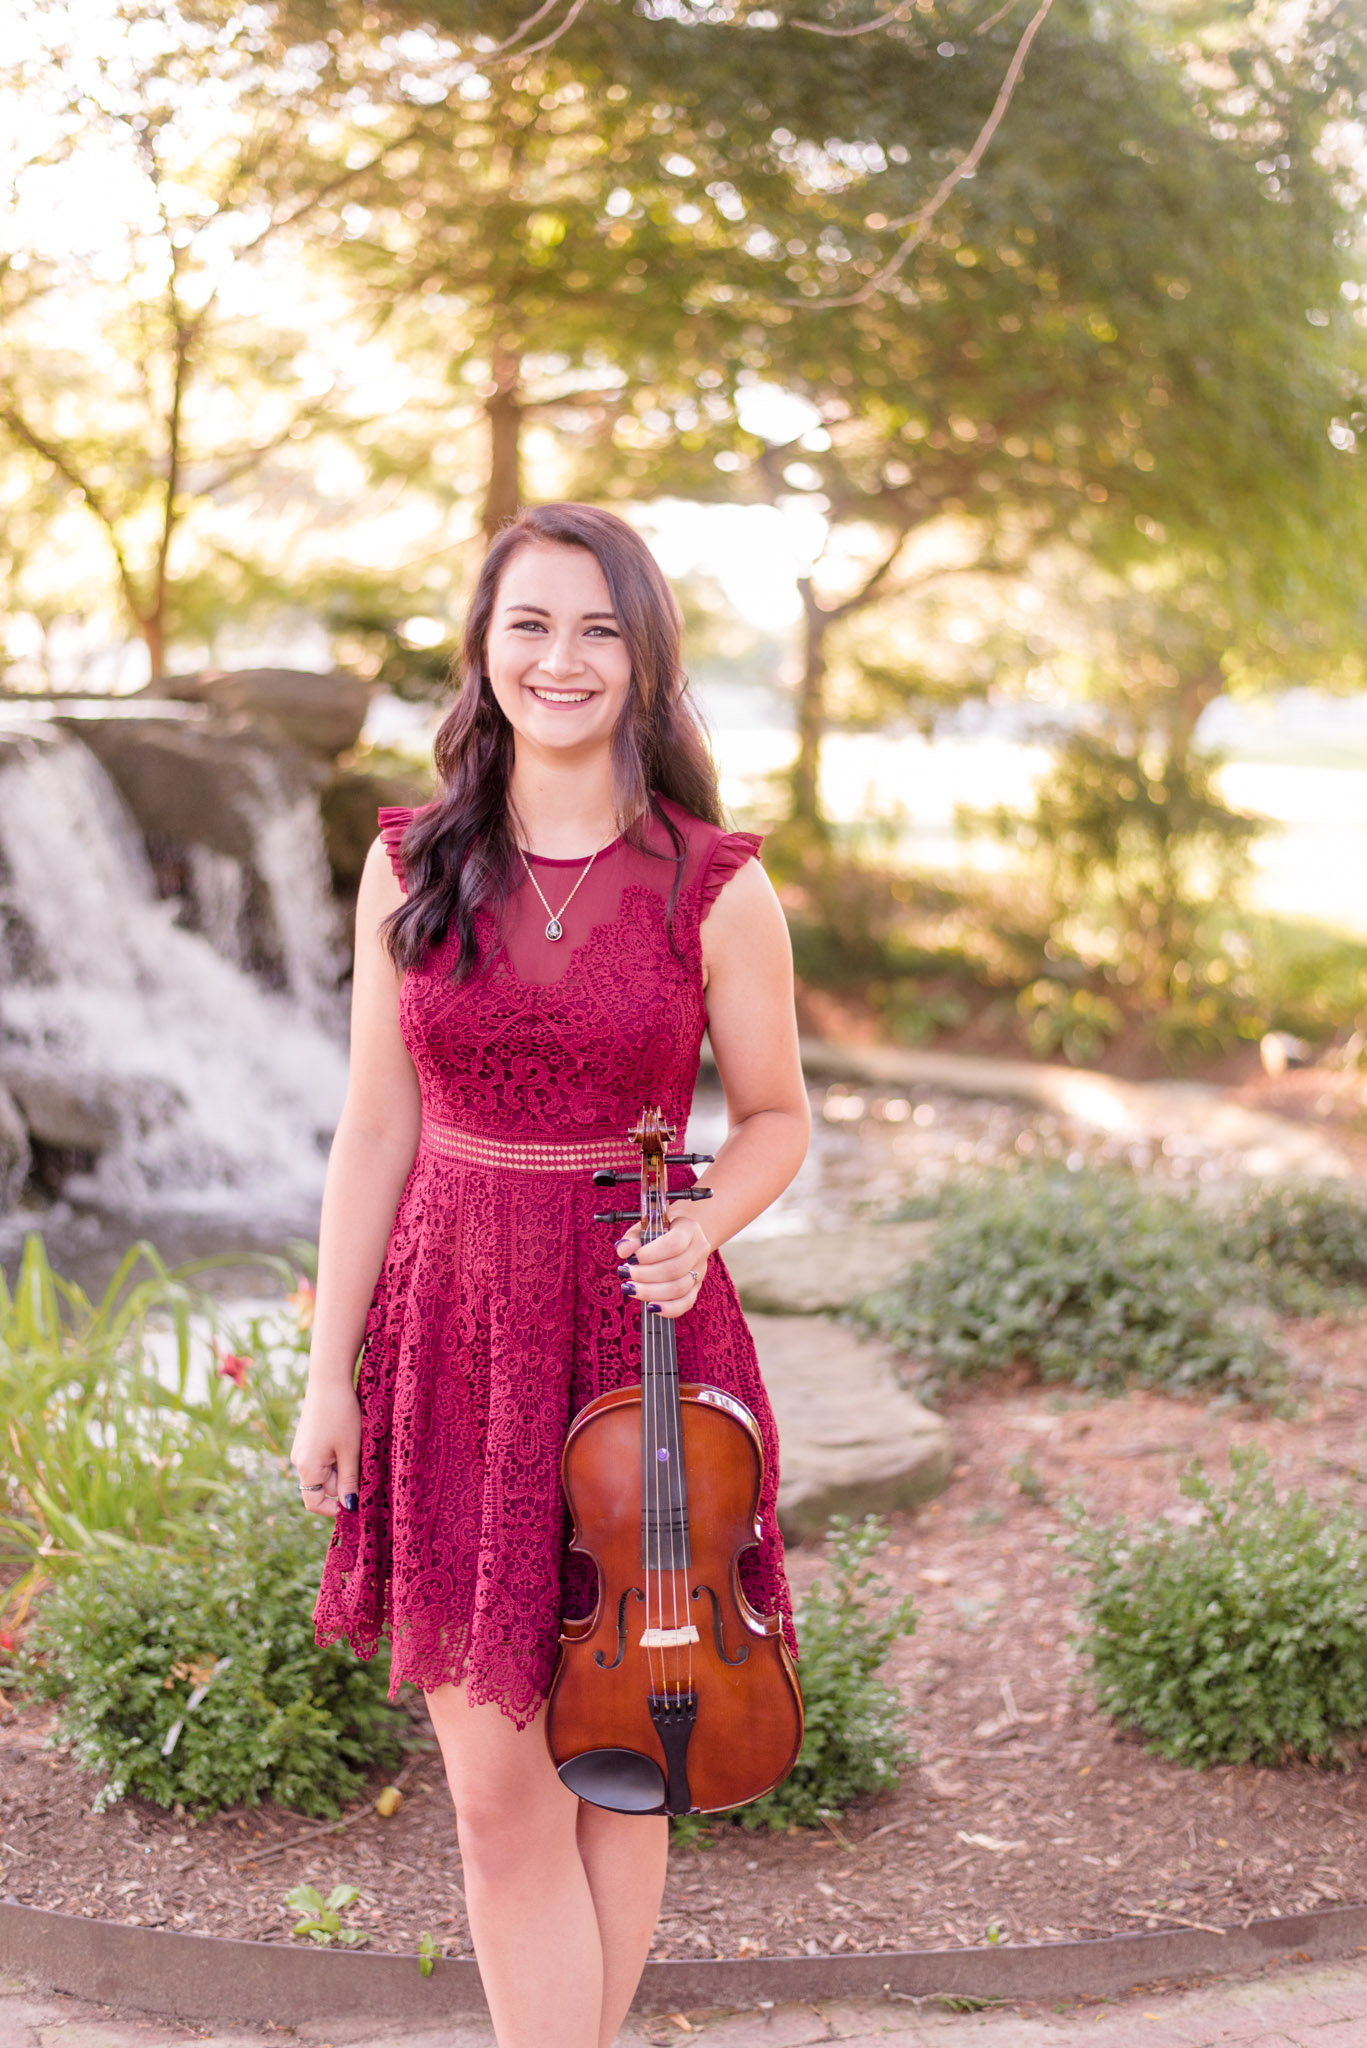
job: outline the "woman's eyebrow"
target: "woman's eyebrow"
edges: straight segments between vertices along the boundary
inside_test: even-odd
[[[510,601],[505,609],[532,612],[543,617],[551,617],[549,609],[534,604],[517,601]],[[615,620],[615,613],[611,611],[591,611],[580,615],[583,619],[592,621]]]

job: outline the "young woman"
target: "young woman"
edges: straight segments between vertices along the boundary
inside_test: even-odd
[[[455,1804],[469,1922],[500,2048],[610,2048],[634,1993],[659,1913],[668,1822],[583,1805],[559,1782],[542,1731],[562,1612],[588,1612],[594,1589],[568,1558],[558,1463],[569,1420],[588,1400],[640,1376],[639,1302],[679,1321],[680,1372],[736,1393],[760,1420],[768,1453],[761,1542],[740,1567],[750,1601],[792,1625],[775,1512],[777,1465],[772,1419],[733,1286],[712,1252],[775,1199],[801,1164],[808,1133],[785,923],[750,836],[722,830],[716,784],[679,668],[679,611],[643,541],[614,514],[570,503],[526,512],[493,541],[470,607],[460,694],[435,743],[441,794],[423,810],[383,812],[358,899],[350,1089],[328,1168],[309,1387],[292,1453],[306,1507],[336,1520],[317,1612],[320,1639],[346,1638],[366,1657],[390,1634],[394,1675],[423,1687]],[[625,1135],[644,1105],[659,1106],[682,1137],[706,1027],[729,1110],[707,1204],[675,1204],[668,1233],[648,1244],[593,1221],[592,1167],[638,1163]]]

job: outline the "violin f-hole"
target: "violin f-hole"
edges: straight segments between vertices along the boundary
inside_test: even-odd
[[[619,1603],[617,1621],[617,1644],[616,1653],[611,1663],[607,1662],[602,1650],[595,1652],[595,1662],[602,1670],[609,1671],[616,1669],[623,1661],[627,1644],[625,1609],[627,1600],[634,1595],[638,1601],[643,1601],[645,1596],[639,1587],[628,1587],[623,1591]]]
[[[691,1598],[696,1601],[704,1592],[710,1597],[715,1646],[718,1656],[723,1663],[732,1667],[741,1665],[748,1659],[751,1646],[743,1641],[736,1656],[729,1656],[726,1651],[720,1602],[714,1588],[709,1583],[693,1588]]]

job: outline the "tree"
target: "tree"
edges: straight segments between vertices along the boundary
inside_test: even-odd
[[[903,592],[912,543],[946,520],[978,545],[958,550],[963,565],[1014,566],[1061,535],[1117,571],[1166,555],[1197,585],[1216,589],[1230,622],[1224,650],[1186,675],[1183,695],[1194,716],[1235,667],[1265,673],[1294,646],[1313,659],[1340,657],[1356,631],[1363,533],[1353,438],[1363,418],[1359,339],[1340,288],[1350,268],[1348,192],[1318,150],[1360,73],[1362,34],[1342,31],[1343,10],[1323,9],[1296,48],[1264,50],[1251,37],[1224,56],[1164,45],[1122,16],[1109,29],[1059,9],[1035,51],[988,175],[961,189],[934,247],[922,246],[885,290],[853,292],[770,333],[770,375],[809,398],[820,421],[793,445],[755,449],[745,481],[757,496],[798,492],[823,505],[834,535],[858,533],[864,566],[833,587],[815,572],[802,589],[807,622],[791,815],[816,827],[818,749],[831,712],[833,658],[848,702],[916,703],[921,675],[866,671],[850,627]],[[808,258],[803,285],[827,291],[840,249],[822,271]]]
[[[25,113],[30,145],[11,173],[10,256],[0,275],[0,322],[7,346],[0,381],[0,428],[34,484],[60,496],[67,529],[96,533],[112,570],[115,601],[146,646],[153,676],[162,674],[173,636],[209,638],[226,613],[289,595],[258,498],[255,543],[243,535],[237,508],[246,493],[268,491],[275,514],[307,500],[313,485],[293,459],[302,440],[324,428],[353,429],[365,416],[307,325],[299,286],[308,273],[303,238],[325,205],[340,206],[360,167],[310,147],[305,97],[263,77],[255,55],[232,25],[217,33],[186,20],[169,0],[99,26],[61,5],[25,10],[29,43],[0,82]]]

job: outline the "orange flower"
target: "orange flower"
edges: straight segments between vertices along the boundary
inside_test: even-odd
[[[302,1332],[310,1330],[313,1324],[316,1301],[316,1288],[307,1278],[300,1276],[295,1290],[286,1297],[287,1305],[294,1310],[298,1329]]]

